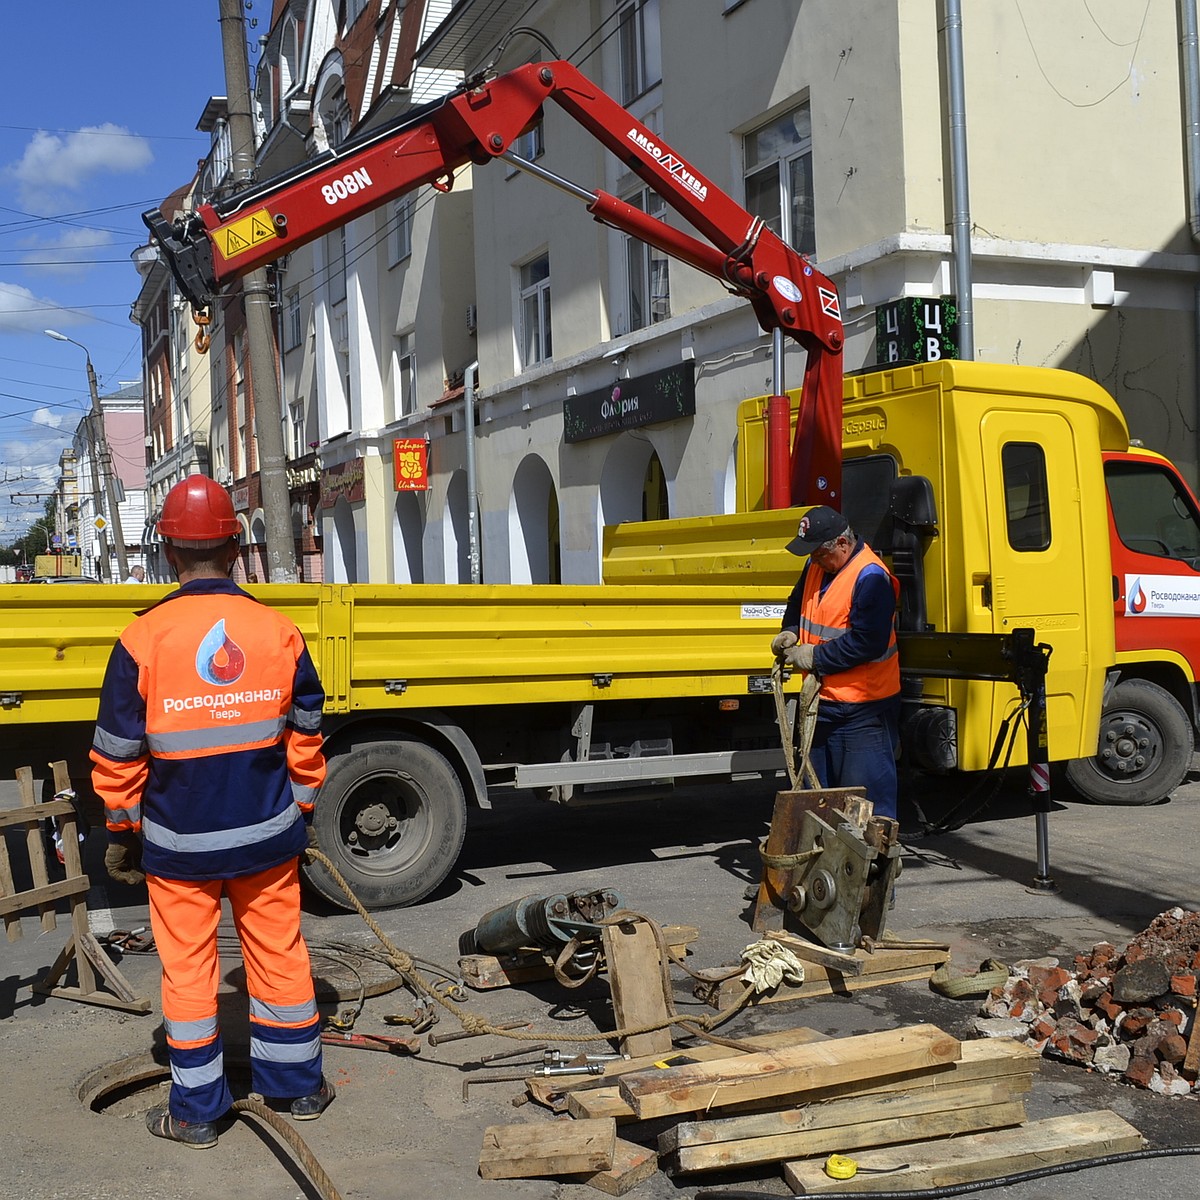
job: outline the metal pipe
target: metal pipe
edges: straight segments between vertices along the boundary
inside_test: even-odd
[[[467,481],[468,533],[470,581],[474,584],[481,583],[481,558],[479,536],[478,494],[475,447],[475,392],[479,361],[475,360],[464,371],[464,429]]]
[[[1179,21],[1181,29],[1181,58],[1184,94],[1185,180],[1187,191],[1187,199],[1189,230],[1194,241],[1200,242],[1200,52],[1198,48],[1197,9],[1196,0],[1179,0]],[[1193,367],[1196,391],[1200,394],[1200,284],[1193,290]]]
[[[785,392],[784,346],[782,329],[777,327],[772,330],[772,395],[768,398],[767,417],[766,477],[767,481],[766,507],[772,509],[790,507],[793,501],[791,493],[791,410],[790,401]]]
[[[951,178],[953,203],[952,228],[952,253],[958,310],[958,332],[959,358],[972,361],[975,356],[973,324],[973,277],[971,255],[971,224],[969,194],[961,6],[960,0],[945,0]]]

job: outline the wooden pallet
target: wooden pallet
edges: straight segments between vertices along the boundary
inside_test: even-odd
[[[139,1013],[150,1012],[150,1000],[137,994],[91,932],[87,920],[86,896],[91,884],[82,867],[76,811],[70,797],[70,781],[65,761],[52,764],[57,797],[50,802],[37,802],[31,767],[18,768],[16,776],[22,795],[22,807],[0,813],[0,830],[21,826],[25,829],[29,871],[35,887],[16,893],[7,842],[0,831],[0,907],[10,943],[22,937],[20,913],[37,909],[43,933],[57,929],[55,905],[61,899],[70,901],[71,935],[46,976],[33,985],[33,992]],[[61,838],[65,878],[52,884],[49,880],[41,822],[56,819]],[[72,962],[76,965],[77,985],[60,984]],[[99,982],[106,983],[110,991],[100,991]]]

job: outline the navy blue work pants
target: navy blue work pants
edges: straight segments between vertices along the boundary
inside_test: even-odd
[[[835,711],[826,716],[824,708],[819,711],[809,758],[823,787],[864,787],[876,816],[897,818],[897,781],[896,752],[898,741],[899,696],[891,700],[864,704],[840,704],[827,706]]]

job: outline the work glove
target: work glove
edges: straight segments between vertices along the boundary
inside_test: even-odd
[[[775,635],[771,643],[771,650],[774,655],[781,655],[786,651],[797,644],[798,639],[796,633],[790,630],[784,630]]]
[[[145,880],[145,873],[140,869],[141,859],[141,848],[139,844],[133,846],[120,843],[111,843],[106,850],[104,861],[105,868],[109,876],[116,881],[134,886],[142,884]]]
[[[308,848],[318,850],[321,848],[317,832],[312,824],[306,824],[306,831]]]
[[[815,647],[811,644],[805,643],[793,646],[784,653],[784,661],[795,670],[810,673],[814,671],[814,653]]]

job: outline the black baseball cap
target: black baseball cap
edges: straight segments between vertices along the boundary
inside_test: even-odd
[[[848,525],[846,518],[836,510],[827,506],[817,506],[807,511],[800,520],[797,536],[787,544],[786,549],[797,556],[807,555],[820,546],[846,532]]]

